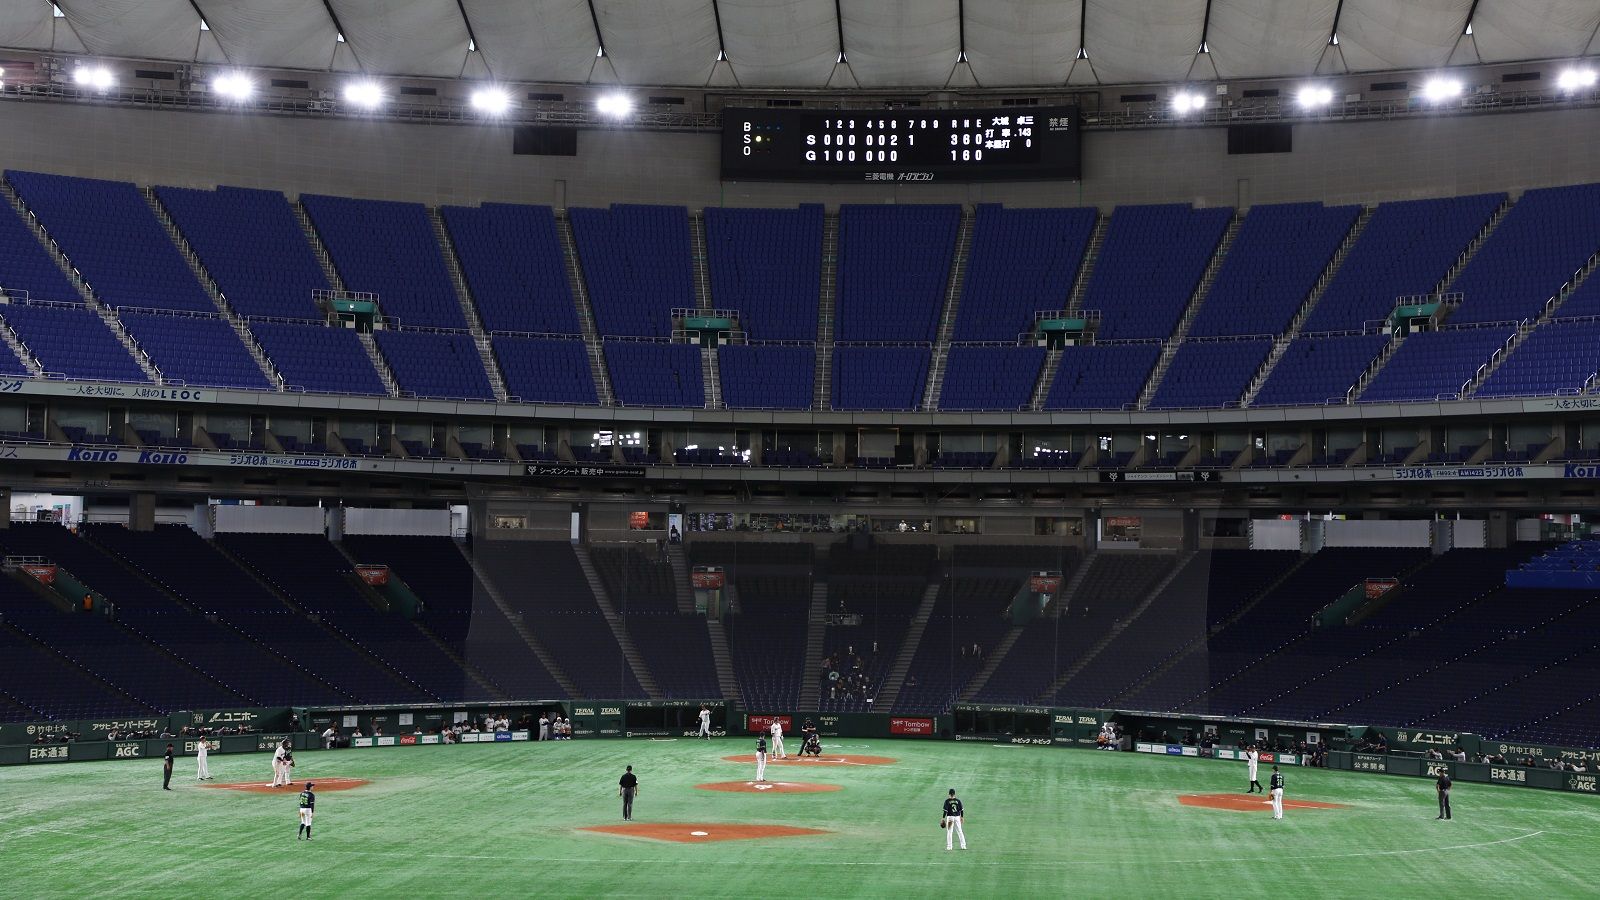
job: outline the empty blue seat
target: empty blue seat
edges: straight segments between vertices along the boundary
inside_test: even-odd
[[[483,328],[489,331],[577,335],[581,331],[553,213],[547,206],[488,203],[476,208],[453,206],[440,207],[440,212],[477,309]]]
[[[723,403],[729,409],[809,409],[813,405],[816,359],[814,349],[803,346],[765,345],[723,345],[717,349]]]
[[[76,379],[140,382],[149,380],[127,349],[96,312],[85,306],[12,304],[0,307],[0,314],[11,327],[34,358],[47,373],[57,373]]]
[[[313,292],[331,288],[286,196],[281,192],[221,186],[215,191],[157,186],[154,192],[234,311],[240,315],[314,319],[322,316],[313,300]]]
[[[475,342],[470,334],[462,333],[381,330],[374,335],[384,359],[401,390],[423,398],[493,400],[494,395]]]
[[[1454,398],[1496,351],[1502,348],[1514,332],[1514,328],[1507,326],[1424,331],[1408,335],[1358,399],[1363,402],[1386,401],[1432,401],[1439,398]]]
[[[835,348],[833,357],[832,404],[833,409],[868,410],[914,410],[920,405],[930,360],[930,348],[917,346],[840,346]]]
[[[949,349],[939,400],[939,408],[943,410],[985,410],[1004,411],[1025,409],[1029,404],[1046,354],[1045,348],[1029,346],[989,347],[956,345]]]
[[[1112,215],[1103,247],[1089,279],[1081,309],[1101,312],[1099,334],[1102,339],[1163,339],[1170,335],[1197,287],[1234,214],[1231,208],[1194,209],[1182,204],[1118,207]]]
[[[670,337],[672,330],[671,309],[696,307],[687,212],[682,206],[655,206],[615,204],[608,209],[573,208],[568,213],[597,329],[604,336]]]
[[[840,206],[835,340],[846,341],[933,342],[947,291],[961,213],[958,206],[908,205],[845,205]]]
[[[1327,335],[1302,335],[1290,343],[1253,401],[1253,406],[1325,404],[1331,400],[1343,401],[1348,392],[1387,343],[1389,338],[1384,334]]]
[[[1150,402],[1151,409],[1172,408],[1219,407],[1238,402],[1271,350],[1273,341],[1269,338],[1229,341],[1184,340],[1174,356]]]
[[[688,344],[626,341],[606,341],[603,348],[607,368],[616,400],[624,406],[704,408],[705,400],[699,348]]]
[[[428,212],[422,204],[302,194],[301,201],[347,291],[377,293],[382,313],[405,326],[465,328],[466,322]]]
[[[1059,365],[1044,405],[1046,410],[1089,409],[1121,409],[1136,402],[1150,373],[1161,355],[1161,345],[1153,343],[1083,345],[1064,348]]]
[[[741,328],[755,340],[815,340],[818,329],[818,294],[821,286],[823,207],[819,204],[805,204],[796,209],[739,209],[705,208],[704,215],[712,307],[738,311]]]
[[[382,396],[388,392],[354,329],[311,323],[251,322],[250,329],[289,388],[322,393],[341,393]]]
[[[556,403],[578,405],[597,405],[597,394],[586,346],[579,340],[541,339],[510,335],[495,335],[492,339],[493,349],[509,394],[526,402]]]
[[[976,209],[962,292],[952,336],[955,341],[1010,341],[1032,328],[1035,312],[1066,309],[1099,213],[1093,208],[1063,209],[1007,209],[997,204],[979,204]]]
[[[266,377],[232,326],[218,315],[178,316],[124,311],[121,319],[127,331],[166,379],[176,379],[191,385],[268,390],[275,387]]]

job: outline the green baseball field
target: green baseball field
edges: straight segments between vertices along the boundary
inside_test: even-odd
[[[752,740],[604,741],[393,748],[301,753],[294,777],[320,781],[313,841],[296,841],[296,789],[260,792],[271,771],[264,754],[212,756],[213,787],[195,783],[193,759],[179,759],[171,793],[160,790],[160,760],[45,765],[0,769],[0,893],[8,897],[385,895],[698,897],[1093,896],[1596,896],[1595,851],[1600,848],[1600,799],[1518,788],[1457,785],[1452,821],[1438,821],[1431,781],[1289,767],[1286,818],[1275,822],[1262,796],[1247,797],[1243,763],[1003,745],[839,739],[826,742],[822,761],[769,765],[767,788],[753,787]],[[946,852],[939,810],[952,786],[966,804],[967,851]],[[642,783],[631,824],[623,822],[615,783],[629,763]]]

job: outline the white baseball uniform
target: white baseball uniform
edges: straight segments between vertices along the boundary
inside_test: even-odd
[[[770,729],[772,740],[771,751],[775,757],[781,759],[786,758],[783,741],[783,728],[780,720],[775,719],[771,722]]]
[[[711,736],[711,712],[707,709],[703,709],[699,712],[700,728],[700,736],[709,739]]]
[[[203,738],[196,742],[197,774],[197,780],[206,780],[211,778],[208,765],[208,747],[209,741]]]
[[[765,780],[765,773],[767,762],[767,748],[765,740],[758,740],[756,755],[756,781],[760,782]]]
[[[283,762],[285,751],[280,743],[274,750],[272,763],[273,769],[273,778],[271,787],[277,787],[288,783],[286,772]]]
[[[1245,756],[1248,770],[1249,781],[1253,783],[1258,780],[1258,770],[1259,754],[1257,750],[1246,750]]]

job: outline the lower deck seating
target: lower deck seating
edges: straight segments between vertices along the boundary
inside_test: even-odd
[[[148,378],[116,335],[97,313],[86,306],[34,305],[11,303],[0,309],[0,315],[46,373],[58,373],[74,379],[134,382],[146,382]]]
[[[1254,406],[1320,405],[1331,401],[1341,402],[1388,341],[1388,336],[1381,334],[1355,334],[1351,335],[1303,335],[1294,339],[1277,362],[1253,402]]]
[[[1396,401],[1431,401],[1442,397],[1453,399],[1515,332],[1513,325],[1417,332],[1407,336],[1358,399],[1363,402]]]

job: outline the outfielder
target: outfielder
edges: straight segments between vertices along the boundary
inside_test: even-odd
[[[772,737],[772,751],[776,758],[782,759],[786,759],[786,753],[784,749],[783,738],[783,727],[780,719],[775,718],[771,721],[770,730]]]
[[[756,750],[756,781],[761,782],[765,781],[765,771],[767,763],[767,742],[765,736],[758,738]]]
[[[1264,791],[1258,780],[1258,774],[1259,752],[1253,744],[1245,752],[1250,784],[1247,793],[1252,793]]]
[[[304,839],[310,841],[315,802],[314,783],[307,782],[304,789],[299,795],[299,829],[297,833],[297,841],[303,835]]]
[[[709,741],[712,737],[711,730],[711,713],[707,706],[702,705],[699,712],[700,730],[699,736],[704,738]]]
[[[950,789],[943,806],[941,825],[946,831],[946,851],[953,850],[954,838],[959,838],[961,850],[967,850],[963,828],[964,808],[961,800],[957,798],[955,789]]]
[[[1274,764],[1270,782],[1270,790],[1273,818],[1279,820],[1283,819],[1283,802],[1284,780],[1278,766]]]
[[[209,774],[208,759],[209,740],[203,737],[196,742],[197,772],[197,780],[209,780],[213,777]]]

